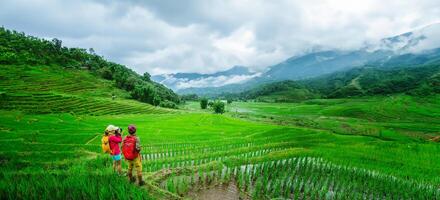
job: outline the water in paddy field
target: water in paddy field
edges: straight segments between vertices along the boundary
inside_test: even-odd
[[[249,199],[251,198],[246,198],[240,197],[240,192],[235,182],[229,182],[229,184],[222,184],[198,191],[193,192],[188,195],[190,199],[201,200],[234,200],[245,199]]]

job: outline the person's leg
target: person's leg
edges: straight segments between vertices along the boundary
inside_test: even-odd
[[[142,164],[141,157],[139,156],[134,160],[136,168],[136,169],[138,180],[139,185],[142,185],[140,186],[144,185],[145,182],[143,181],[142,174]]]
[[[132,174],[134,163],[133,161],[129,160],[128,161],[128,169],[127,174],[129,178],[129,181],[133,183],[134,181],[135,183],[135,179]]]
[[[119,174],[122,174],[121,160],[118,160],[117,163],[117,170]]]
[[[117,164],[115,163],[118,162],[113,159],[113,172],[116,172],[116,168]]]

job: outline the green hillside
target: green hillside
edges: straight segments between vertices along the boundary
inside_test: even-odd
[[[269,102],[273,101],[278,102],[301,101],[303,100],[319,98],[320,96],[319,94],[312,91],[305,86],[301,85],[294,81],[283,81],[279,82],[263,85],[242,93],[238,96],[245,99],[256,99],[259,101],[265,101]]]
[[[15,65],[3,65],[0,69],[0,81],[1,94],[0,109],[11,110],[19,110],[28,113],[36,113],[40,114],[59,113],[85,114],[96,115],[115,114],[156,113],[166,113],[171,110],[156,107],[151,105],[134,100],[126,99],[131,96],[127,91],[116,88],[112,81],[97,78],[86,71],[74,69],[66,69],[55,66],[37,66]],[[112,95],[116,96],[115,100],[112,100]]]
[[[404,93],[412,95],[426,96],[427,95],[440,93],[440,64],[433,64],[431,65],[419,65],[408,67],[399,67],[388,69],[383,69],[375,67],[365,67],[337,73],[319,78],[304,81],[303,84],[327,97],[332,98],[355,96],[362,96],[385,95]]]
[[[294,102],[317,98],[340,98],[360,96],[390,95],[395,94],[406,94],[418,96],[425,96],[440,93],[440,64],[432,64],[419,66],[388,68],[384,69],[376,67],[363,67],[341,72],[334,73],[316,78],[298,81],[285,81],[272,83],[261,86],[255,88],[237,95],[231,95],[227,98],[255,99],[261,101],[274,102]]]
[[[51,41],[46,40],[27,35],[0,27],[0,65],[6,75],[1,78],[6,80],[9,76],[7,70],[15,70],[14,67],[21,71],[11,71],[11,77],[8,79],[17,78],[14,75],[21,73],[28,69],[34,70],[27,75],[32,76],[33,73],[45,73],[29,66],[38,66],[47,69],[52,67],[61,72],[61,68],[67,71],[76,71],[80,70],[93,74],[95,79],[106,79],[112,81],[114,86],[123,90],[127,91],[130,95],[122,95],[126,98],[129,97],[149,104],[158,105],[165,107],[177,107],[174,105],[180,101],[178,96],[171,90],[160,84],[151,81],[149,73],[145,73],[141,76],[125,66],[107,61],[103,57],[96,55],[93,49],[88,50],[77,48],[70,48],[62,46],[62,41],[55,38]],[[77,77],[76,81],[72,79],[73,83],[80,82],[81,77]],[[89,82],[85,88],[90,87],[94,84]],[[85,80],[93,79],[91,76]],[[79,89],[84,85],[78,85]],[[63,84],[61,81],[57,84]],[[28,83],[32,84],[32,80]],[[69,84],[69,81],[64,84]]]

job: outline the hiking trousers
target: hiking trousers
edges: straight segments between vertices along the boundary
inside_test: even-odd
[[[136,169],[137,175],[140,176],[142,175],[142,165],[141,156],[139,155],[138,157],[133,160],[127,160],[128,162],[128,174],[132,174],[133,168],[134,166]]]

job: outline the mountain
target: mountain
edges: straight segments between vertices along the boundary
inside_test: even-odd
[[[193,88],[195,87],[184,88],[178,91],[179,93],[188,94],[193,93],[206,96],[214,96],[221,93],[236,93],[267,83],[285,80],[297,80],[315,77],[321,75],[337,71],[348,69],[355,67],[362,66],[373,60],[385,59],[391,53],[383,51],[368,52],[364,50],[354,51],[343,51],[333,50],[331,51],[324,51],[307,54],[303,56],[295,56],[290,58],[285,61],[271,67],[265,72],[260,75],[245,82],[230,85],[226,85],[219,87],[201,87]]]
[[[434,94],[440,94],[440,61],[435,64],[402,67],[382,68],[368,66],[366,67],[356,68],[341,72],[336,72],[311,79],[295,81],[288,80],[266,84],[241,93],[237,95],[230,95],[225,98],[255,99],[259,101],[274,102],[292,102],[318,98],[343,98],[357,96],[363,96],[386,95],[400,93],[405,93],[410,95],[423,96]]]
[[[259,77],[261,79],[268,79],[272,81],[289,80],[297,80],[315,77],[325,74],[354,68],[366,65],[385,66],[405,65],[426,64],[426,61],[440,58],[440,52],[438,49],[440,46],[440,24],[432,24],[424,28],[380,40],[377,44],[370,44],[358,50],[348,51],[342,51],[336,50],[316,52],[297,57],[293,57],[281,63],[270,67],[270,69]]]
[[[440,23],[430,25],[420,29],[383,39],[371,44],[366,44],[361,48],[349,51],[335,50],[331,50],[314,52],[299,56],[294,56],[278,64],[268,67],[268,70],[261,74],[241,83],[218,86],[211,85],[208,87],[189,87],[179,91],[179,93],[194,93],[207,96],[215,96],[224,93],[238,93],[247,90],[269,83],[287,80],[302,80],[351,69],[366,66],[374,66],[380,68],[387,68],[399,66],[403,66],[420,65],[434,63],[440,60]]]
[[[390,52],[378,50],[373,52],[369,52],[364,50],[352,51],[342,51],[335,50],[331,51],[325,51],[308,54],[300,57],[294,57],[272,67],[259,78],[273,81],[286,80],[296,80],[314,77],[325,74],[352,68],[362,66],[370,62],[385,58],[390,56]]]
[[[239,66],[235,66],[225,71],[222,71],[210,74],[190,73],[182,73],[159,75],[151,76],[152,80],[153,80],[165,85],[173,90],[178,92],[185,89],[190,88],[201,88],[209,86],[213,86],[218,87],[231,84],[240,83],[244,82],[255,77],[259,75],[258,73],[254,73],[250,71],[247,67]]]
[[[383,60],[378,60],[374,62],[370,62],[369,64],[372,65],[376,65],[382,68],[400,66],[407,66],[425,64],[436,63],[440,61],[440,48],[435,48],[437,49],[424,50],[423,52],[417,53],[405,53],[394,55]]]

